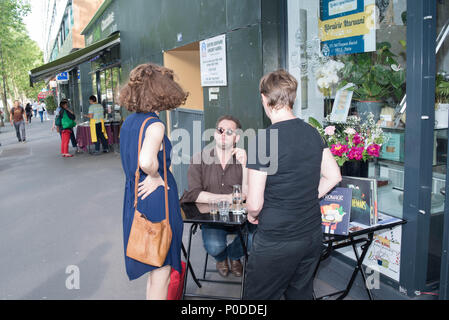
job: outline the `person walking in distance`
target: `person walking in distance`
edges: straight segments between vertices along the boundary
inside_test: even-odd
[[[32,107],[30,103],[28,102],[25,108],[26,116],[28,123],[31,124],[32,112]]]
[[[172,267],[181,273],[181,253],[183,225],[176,182],[170,170],[172,145],[165,133],[165,125],[158,117],[159,112],[174,109],[185,103],[188,95],[174,80],[174,74],[172,70],[148,62],[131,71],[129,81],[120,93],[120,104],[133,113],[127,117],[121,128],[120,142],[120,150],[122,165],[126,178],[123,214],[123,222],[125,261],[126,271],[130,280],[136,279],[149,272],[147,284],[147,300],[166,300]],[[161,267],[154,266],[132,259],[126,255],[127,247],[136,208],[151,221],[161,221],[166,214],[166,204],[169,212],[169,224],[172,231],[172,237],[169,250],[165,260]],[[140,131],[143,143],[139,154],[139,143]],[[165,190],[164,173],[166,167],[167,188]],[[140,183],[136,184],[136,175],[140,171]]]
[[[32,109],[34,114],[34,117],[37,118],[38,107],[38,103],[34,100],[32,105]]]
[[[38,106],[37,110],[39,114],[41,121],[42,124],[43,122],[43,118],[45,106],[45,103],[42,101]]]
[[[92,132],[95,131],[96,135],[95,150],[94,154],[96,155],[100,154],[100,141],[103,147],[103,152],[105,153],[109,152],[108,143],[104,135],[106,132],[104,124],[104,109],[102,105],[97,103],[97,98],[92,95],[89,99],[90,104],[88,113],[87,117],[91,119],[91,138],[92,136]]]
[[[48,115],[47,107],[44,103],[43,109],[44,113],[43,114],[43,118],[46,120],[44,121],[49,121],[50,119]]]
[[[21,142],[25,143],[26,141],[25,122],[28,123],[28,121],[25,116],[25,111],[18,100],[17,100],[15,101],[14,102],[14,106],[11,110],[10,115],[10,121],[11,125],[15,127],[17,137],[19,142]]]

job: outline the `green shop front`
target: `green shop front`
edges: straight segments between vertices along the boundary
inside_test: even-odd
[[[127,116],[127,111],[116,104],[119,86],[125,83],[131,70],[141,63],[151,62],[166,66],[175,72],[177,80],[189,94],[186,104],[176,110],[160,115],[167,121],[168,132],[173,142],[181,141],[180,133],[185,132],[189,133],[190,147],[175,155],[179,161],[171,167],[177,180],[180,196],[187,187],[187,172],[189,160],[193,154],[200,151],[207,141],[203,141],[202,136],[203,129],[214,128],[217,117],[226,114],[231,114],[239,118],[245,128],[262,128],[268,124],[263,112],[257,92],[259,80],[264,73],[280,67],[281,52],[279,28],[281,28],[279,3],[270,1],[134,1],[106,0],[82,33],[85,37],[86,46],[102,41],[116,32],[120,34],[120,46],[93,59],[81,69],[81,78],[82,88],[90,82],[91,90],[82,89],[83,101],[92,93],[98,96],[108,112],[115,111],[114,120],[120,115],[123,119]],[[214,45],[220,60],[221,68],[214,81],[204,82],[205,77],[201,73],[204,68],[201,47]]]
[[[86,114],[89,106],[88,100],[89,96],[95,93],[92,88],[92,81],[89,74],[91,69],[91,64],[102,57],[107,56],[109,57],[111,52],[116,53],[120,44],[120,33],[113,33],[104,38],[81,49],[72,52],[65,56],[30,71],[30,81],[31,85],[36,82],[43,80],[48,81],[56,77],[65,76],[59,85],[60,93],[57,100],[68,99],[79,120],[83,112]],[[85,80],[89,77],[90,80]]]

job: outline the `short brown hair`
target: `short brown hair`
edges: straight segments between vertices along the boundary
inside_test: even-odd
[[[278,108],[281,106],[288,106],[291,108],[293,108],[296,98],[298,83],[296,79],[292,75],[286,71],[281,69],[270,73],[266,75],[261,79],[260,84],[260,93],[266,97],[268,101],[268,105],[273,108]]]
[[[223,121],[223,120],[227,120],[232,121],[236,124],[237,129],[242,129],[242,126],[239,120],[236,118],[230,115],[225,115],[218,118],[218,119],[216,123],[216,127],[218,127],[219,123]]]
[[[174,72],[167,68],[151,63],[140,65],[131,71],[129,81],[120,91],[119,103],[132,112],[152,112],[169,110],[174,109],[185,103],[189,93],[183,91],[180,85],[174,81]]]

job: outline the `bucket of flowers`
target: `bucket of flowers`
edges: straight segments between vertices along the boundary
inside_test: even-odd
[[[381,127],[375,122],[373,113],[368,113],[366,118],[362,122],[360,116],[349,116],[346,123],[330,123],[328,116],[324,126],[320,124],[315,118],[309,118],[309,124],[316,128],[322,137],[327,143],[331,152],[339,166],[342,167],[348,162],[366,162],[378,158],[380,155],[382,144],[386,142],[386,138]]]

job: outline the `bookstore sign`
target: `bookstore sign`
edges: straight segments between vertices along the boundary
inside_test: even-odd
[[[321,41],[321,50],[324,56],[330,56],[376,51],[376,11],[375,0],[320,0],[319,37]]]
[[[200,42],[200,52],[201,74],[201,85],[204,87],[208,87],[227,86],[227,72],[226,49],[226,35],[221,35]]]

